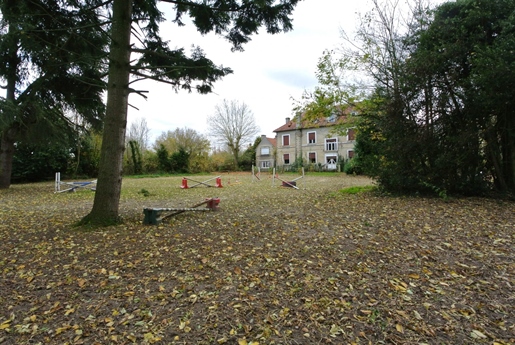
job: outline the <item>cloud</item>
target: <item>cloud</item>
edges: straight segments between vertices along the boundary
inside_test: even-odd
[[[302,70],[296,69],[292,69],[288,70],[274,70],[268,71],[267,75],[270,79],[278,82],[284,85],[300,89],[304,89],[311,88],[317,84],[317,81],[314,75],[313,71]]]

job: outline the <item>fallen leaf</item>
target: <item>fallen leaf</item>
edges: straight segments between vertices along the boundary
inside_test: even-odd
[[[473,330],[471,333],[471,337],[481,339],[486,339],[487,337],[486,335],[481,332],[477,330]]]

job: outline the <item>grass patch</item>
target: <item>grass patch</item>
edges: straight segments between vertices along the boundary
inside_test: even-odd
[[[367,192],[375,191],[378,188],[375,186],[353,186],[351,187],[345,188],[340,190],[338,193],[341,194],[348,195],[352,195]]]

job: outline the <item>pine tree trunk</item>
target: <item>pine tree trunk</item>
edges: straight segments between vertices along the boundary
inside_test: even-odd
[[[15,148],[16,136],[19,130],[18,124],[12,124],[2,132],[0,132],[0,189],[7,189],[10,187],[12,175],[12,167]],[[18,47],[19,41],[16,39],[12,39],[6,50],[4,53],[8,56],[8,71],[7,75],[6,100],[14,104],[16,100],[16,91],[17,71],[20,61],[18,55]],[[12,23],[9,26],[9,34],[18,31]]]
[[[103,135],[96,192],[92,211],[81,222],[86,223],[107,225],[119,222],[119,203],[122,181],[122,171],[123,155],[125,147],[125,137],[129,90],[128,86],[130,73],[130,44],[132,0],[114,0],[113,9],[113,23],[111,35],[110,56],[106,112]]]
[[[14,139],[10,137],[10,130],[7,130],[1,133],[0,144],[0,189],[8,189],[11,183],[12,165],[15,148],[14,143],[15,143]]]

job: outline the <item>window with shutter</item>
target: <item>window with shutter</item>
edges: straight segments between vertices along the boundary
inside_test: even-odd
[[[308,143],[312,144],[315,143],[316,143],[316,132],[308,132]]]

